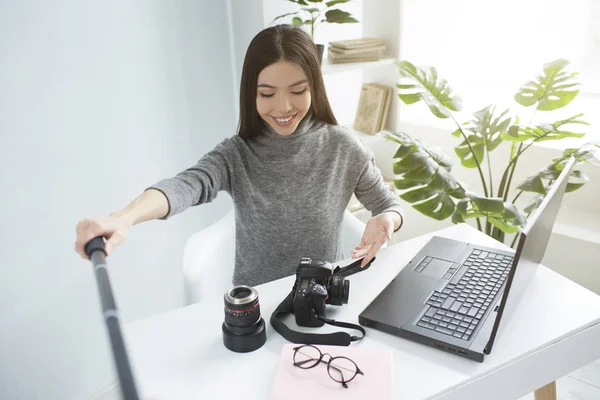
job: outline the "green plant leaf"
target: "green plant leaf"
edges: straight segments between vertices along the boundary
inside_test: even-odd
[[[480,196],[472,192],[468,192],[467,196],[476,207],[479,212],[483,212],[496,213],[501,214],[504,210],[504,202],[502,198],[498,197],[492,197],[492,198]]]
[[[585,174],[576,168],[578,165],[587,163],[599,165],[600,163],[597,157],[600,152],[600,145],[595,143],[587,143],[576,149],[572,148],[566,149],[561,156],[556,158],[547,166],[536,174],[529,177],[517,186],[517,189],[527,192],[532,192],[537,194],[525,208],[525,212],[529,213],[535,210],[539,205],[551,186],[563,170],[566,163],[572,156],[576,159],[574,167],[569,176],[567,185],[566,192],[571,192],[580,188],[585,185],[589,179]]]
[[[568,72],[564,69],[570,62],[562,58],[544,65],[544,73],[538,76],[533,80],[521,86],[520,90],[516,93],[514,97],[517,103],[527,107],[537,104],[537,109],[543,111],[551,111],[565,106],[571,102],[577,95],[579,91],[576,78],[577,73]]]
[[[325,3],[327,7],[328,8],[332,7],[338,4],[341,4],[350,2],[352,0],[333,0]]]
[[[295,12],[283,14],[279,16],[278,16],[271,22],[274,22],[280,19],[285,18],[289,16],[296,15],[300,12],[298,11]]]
[[[508,222],[503,218],[502,217],[498,218],[493,216],[489,216],[488,220],[492,225],[504,232],[509,234],[516,233],[519,231],[519,227],[523,225],[514,225],[509,222]]]
[[[385,133],[385,138],[400,145],[393,158],[393,168],[396,175],[395,184],[396,188],[404,191],[399,197],[412,204],[415,209],[425,215],[438,220],[444,220],[453,214],[455,207],[455,199],[464,198],[464,191],[461,186],[451,175],[452,162],[447,156],[435,149],[428,149],[420,142],[403,133]]]
[[[336,23],[340,24],[347,23],[355,23],[360,22],[352,17],[350,13],[337,9],[332,9],[334,10],[329,10],[325,13],[326,21],[330,23]]]
[[[524,191],[533,192],[545,195],[554,181],[558,178],[562,170],[554,166],[549,166],[532,177],[527,178],[524,182],[520,184],[517,188]],[[583,172],[575,169],[571,171],[565,191],[570,192],[577,190],[590,180]],[[528,186],[530,179],[535,182],[535,187]],[[544,185],[543,180],[549,181]]]
[[[433,114],[439,118],[447,118],[451,115],[449,111],[460,111],[462,108],[462,101],[460,97],[453,94],[446,80],[438,78],[437,72],[435,68],[431,67],[420,68],[407,61],[396,62],[401,77],[407,78],[416,83],[406,84],[396,84],[399,91],[399,98],[406,104],[412,104],[422,100],[427,104]]]
[[[308,3],[304,0],[289,0],[289,1],[300,5],[307,6],[308,6]]]
[[[512,141],[510,149],[510,155],[509,162],[513,160],[515,157],[517,153],[517,143],[516,141]]]
[[[466,198],[462,199],[456,207],[455,212],[451,218],[454,223],[466,222],[464,221],[470,218],[486,218],[495,227],[506,233],[514,233],[519,231],[519,227],[523,226],[526,222],[526,217],[511,203],[503,201],[501,197],[488,198],[480,196],[472,192],[466,191]]]
[[[311,3],[321,3],[324,1],[322,0],[305,0]]]
[[[565,149],[563,153],[563,157],[568,157],[573,156],[578,162],[583,163],[590,163],[594,165],[600,165],[600,160],[598,157],[600,153],[600,144],[593,143],[587,143],[579,148],[573,148]],[[557,167],[563,169],[564,167],[563,158],[560,157],[553,160],[553,161],[562,163]]]
[[[529,214],[528,215],[532,213],[535,209],[537,209],[542,202],[544,198],[544,195],[536,195],[532,200],[524,209],[524,211]]]
[[[302,19],[298,17],[294,17],[292,20],[292,24],[295,25],[303,25],[305,23]]]
[[[517,186],[517,189],[525,191],[537,193],[542,194],[546,194],[546,188],[543,182],[540,173],[524,180],[522,183]]]
[[[461,160],[461,164],[468,168],[474,168],[478,166],[475,160],[475,156],[480,165],[484,159],[486,150],[490,152],[497,148],[503,141],[501,134],[506,132],[509,126],[511,118],[506,116],[510,110],[506,110],[498,116],[495,116],[495,107],[490,105],[474,113],[474,119],[463,124],[465,127],[461,129],[467,136],[467,140],[463,140],[455,149],[456,154]],[[460,129],[452,133],[452,136],[461,137]],[[468,148],[470,143],[473,152]],[[472,133],[467,135],[468,132]]]
[[[558,140],[566,138],[580,138],[586,135],[583,133],[577,133],[559,129],[561,126],[569,124],[582,124],[589,125],[589,123],[578,119],[584,114],[578,114],[574,116],[563,120],[557,121],[551,124],[541,124],[535,127],[512,125],[509,129],[507,133],[501,134],[501,137],[506,140],[519,142],[523,142],[528,140],[539,141]]]

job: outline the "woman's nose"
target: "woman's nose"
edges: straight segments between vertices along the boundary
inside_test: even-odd
[[[277,104],[277,111],[283,114],[284,113],[289,112],[292,108],[292,104],[288,96],[280,96],[280,97]]]

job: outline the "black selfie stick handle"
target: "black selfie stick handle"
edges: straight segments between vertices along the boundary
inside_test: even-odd
[[[121,390],[124,400],[137,400],[139,399],[120,327],[119,317],[108,274],[106,260],[106,255],[104,247],[104,241],[102,237],[96,237],[86,244],[85,250],[93,265],[100,297],[103,314],[108,331],[112,348],[113,355],[120,383]]]

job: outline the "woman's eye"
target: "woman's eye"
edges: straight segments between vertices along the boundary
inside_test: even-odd
[[[274,94],[270,94],[260,93],[261,96],[267,98],[273,97]]]
[[[294,92],[291,93],[297,95],[303,94],[306,90],[306,88],[300,91]]]

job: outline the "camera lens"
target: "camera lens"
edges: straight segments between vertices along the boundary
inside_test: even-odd
[[[241,286],[240,287],[236,287],[231,290],[229,294],[230,294],[230,297],[234,299],[241,300],[247,299],[253,296],[253,292],[250,288]]]
[[[340,305],[348,303],[349,293],[349,281],[343,277],[334,275],[330,278],[328,282],[327,289],[329,294],[328,303],[334,305]]]
[[[225,321],[230,325],[241,328],[251,327],[260,317],[260,310],[257,291],[252,288],[244,286],[238,286],[233,288],[225,294]]]
[[[236,352],[248,352],[253,351],[261,347],[266,342],[266,336],[265,323],[260,314],[260,308],[257,290],[251,287],[241,285],[234,287],[225,293],[224,298],[225,308],[225,320],[222,326],[224,345],[229,349]]]

